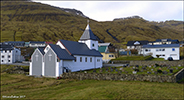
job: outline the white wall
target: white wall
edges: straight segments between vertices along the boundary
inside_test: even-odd
[[[29,69],[29,75],[32,75],[32,62],[30,62]]]
[[[63,43],[62,45],[60,41],[59,41],[55,44],[58,45],[63,49],[65,49],[65,46],[64,48]]]
[[[88,46],[89,49],[94,49],[98,50],[98,41],[91,40],[87,40],[83,41],[79,40],[79,42],[84,43]],[[94,43],[94,47],[93,45]]]
[[[22,55],[21,57],[21,51],[20,50],[15,48],[16,49],[9,51],[11,50],[7,50],[5,53],[5,51],[1,51],[0,59],[0,63],[3,64],[13,63],[17,61],[23,61],[24,59]],[[1,57],[4,56],[4,58]],[[3,59],[3,63],[2,61]],[[9,56],[11,57],[8,57]]]
[[[145,55],[149,55],[147,54],[152,53],[152,56],[155,58],[157,58],[156,54],[157,55],[163,55],[158,58],[164,58],[166,60],[169,58],[167,57],[172,57],[174,61],[175,60],[179,60],[180,58],[179,47],[174,47],[172,48],[144,48],[143,51],[144,56]],[[147,52],[144,50],[148,49],[148,51]],[[175,51],[172,51],[172,49],[175,49]],[[164,51],[162,50],[165,49]],[[177,56],[172,56],[175,55]],[[163,56],[164,55],[166,56]]]
[[[5,51],[1,51],[1,56],[0,54],[1,58],[0,60],[1,64],[6,64],[15,62],[13,54],[13,50],[9,51],[8,49],[5,53]],[[7,57],[10,56],[10,58]],[[5,57],[2,57],[3,56]],[[10,62],[9,63],[9,61],[10,61]]]
[[[77,71],[89,69],[99,68],[102,67],[102,57],[96,57],[88,56],[82,56],[74,55],[75,58],[76,56],[77,61],[76,59],[76,63],[73,59],[73,61],[65,60],[63,61],[64,65],[64,67],[69,67],[67,68],[71,69],[72,72]],[[82,57],[82,62],[80,62],[80,57]],[[92,62],[90,62],[90,58],[92,58]],[[97,59],[101,60],[99,61],[101,62],[97,62]],[[85,59],[87,57],[87,61],[86,63]]]
[[[44,50],[45,53],[47,53],[47,52],[51,47],[48,45],[47,45]]]
[[[45,47],[47,45],[45,44],[29,44],[30,47]]]

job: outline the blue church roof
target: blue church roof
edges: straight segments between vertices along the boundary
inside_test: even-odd
[[[57,55],[57,57],[61,60],[75,60],[75,57],[71,56],[65,49],[63,49],[58,45],[53,44],[49,44],[50,46]]]
[[[72,55],[78,55],[91,56],[95,56],[102,57],[101,53],[98,51],[94,49],[90,50],[85,43],[76,42],[74,41],[60,40],[60,41],[66,48],[71,54]]]
[[[42,54],[43,56],[45,54],[44,49],[44,47],[39,47],[38,49]]]

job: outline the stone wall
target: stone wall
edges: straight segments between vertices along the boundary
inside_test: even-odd
[[[75,73],[65,73],[60,76],[64,79],[72,79],[83,80],[87,79],[98,80],[114,80],[129,81],[142,81],[157,82],[170,82],[174,83],[176,82],[176,78],[175,76],[159,75],[149,75],[133,74],[110,74],[94,73],[86,73],[79,72]]]
[[[174,75],[176,78],[176,82],[177,82],[183,79],[184,77],[184,68],[182,69]]]
[[[143,66],[148,65],[146,66],[158,64],[159,65],[163,65],[176,66],[181,65],[179,66],[184,66],[184,61],[182,60],[178,61],[130,61],[130,66],[135,66],[136,65]]]

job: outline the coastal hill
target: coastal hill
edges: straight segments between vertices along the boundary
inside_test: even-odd
[[[45,4],[39,3],[34,2],[25,0],[26,1],[1,1],[1,42],[8,41],[51,41],[55,43],[59,39],[78,41],[80,37],[83,33],[87,24],[87,20],[90,19],[90,26],[93,32],[98,38],[100,43],[101,42],[124,43],[124,45],[127,41],[134,40],[145,40],[154,41],[155,39],[164,38],[176,39],[183,40],[183,32],[184,32],[183,28],[184,22],[180,21],[174,21],[174,20],[162,22],[154,22],[148,21],[141,17],[137,16],[133,16],[125,18],[117,18],[112,21],[99,22],[92,19],[87,16],[80,11],[75,9],[63,8],[56,7]]]

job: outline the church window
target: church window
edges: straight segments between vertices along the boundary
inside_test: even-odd
[[[90,62],[92,62],[92,58],[90,58]]]
[[[87,62],[87,56],[85,59],[85,62]]]
[[[80,57],[80,62],[82,62],[82,57]]]

